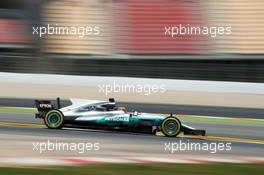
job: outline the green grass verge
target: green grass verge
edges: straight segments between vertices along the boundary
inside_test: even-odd
[[[233,118],[211,118],[200,116],[194,116],[182,115],[177,117],[183,121],[189,121],[212,122],[225,123],[229,123],[246,124],[264,124],[264,120],[245,119]],[[36,113],[37,111],[37,109],[33,108],[28,108],[10,107],[0,107],[0,112],[21,113]]]
[[[94,175],[125,175],[123,174],[132,175],[154,175],[158,174],[165,175],[218,175],[247,175],[251,174],[258,175],[264,175],[264,166],[260,164],[213,164],[199,165],[177,164],[104,164],[102,165],[91,165],[83,166],[63,167],[51,168],[53,167],[41,168],[0,168],[0,175],[47,175],[56,175],[60,174],[67,175],[85,175],[89,174]]]
[[[201,116],[193,116],[181,115],[183,116],[178,116],[179,119],[183,121],[192,121],[209,122],[226,123],[244,124],[262,124],[262,125],[264,124],[264,120],[245,119],[233,118],[209,118]]]
[[[0,112],[4,112],[17,113],[36,113],[37,111],[37,109],[35,108],[26,108],[12,107],[0,107]]]

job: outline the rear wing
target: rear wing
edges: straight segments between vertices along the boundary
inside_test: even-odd
[[[56,103],[52,102],[54,101],[48,100],[35,100],[35,104],[38,111],[37,115],[36,113],[35,116],[37,118],[44,118],[45,114],[51,110],[54,109],[59,109],[61,108],[60,99],[61,98],[57,98],[56,101]]]

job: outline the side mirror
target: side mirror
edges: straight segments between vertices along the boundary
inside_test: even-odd
[[[96,109],[95,106],[91,106],[91,111],[94,111]]]

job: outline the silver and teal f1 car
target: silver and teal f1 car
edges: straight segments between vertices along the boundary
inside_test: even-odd
[[[188,135],[205,135],[205,130],[197,130],[193,128],[181,123],[179,119],[171,114],[167,116],[148,113],[131,112],[127,112],[125,107],[118,107],[114,99],[110,97],[109,101],[83,100],[85,99],[71,99],[71,105],[65,107],[61,107],[59,97],[57,100],[57,105],[48,100],[35,100],[38,111],[36,118],[44,119],[44,122],[47,127],[53,129],[60,129],[65,126],[80,127],[94,129],[113,130],[135,132],[149,133],[154,134],[161,131],[165,136],[170,137],[175,137],[182,132]]]

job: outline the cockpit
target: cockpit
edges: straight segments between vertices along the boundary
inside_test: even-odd
[[[114,111],[121,110],[125,111],[125,108],[123,107],[117,107],[115,100],[112,97],[111,99],[110,97],[109,102],[103,102],[92,104],[91,104],[84,106],[80,107],[77,112],[82,112],[95,111],[99,111],[103,112],[108,111]]]

